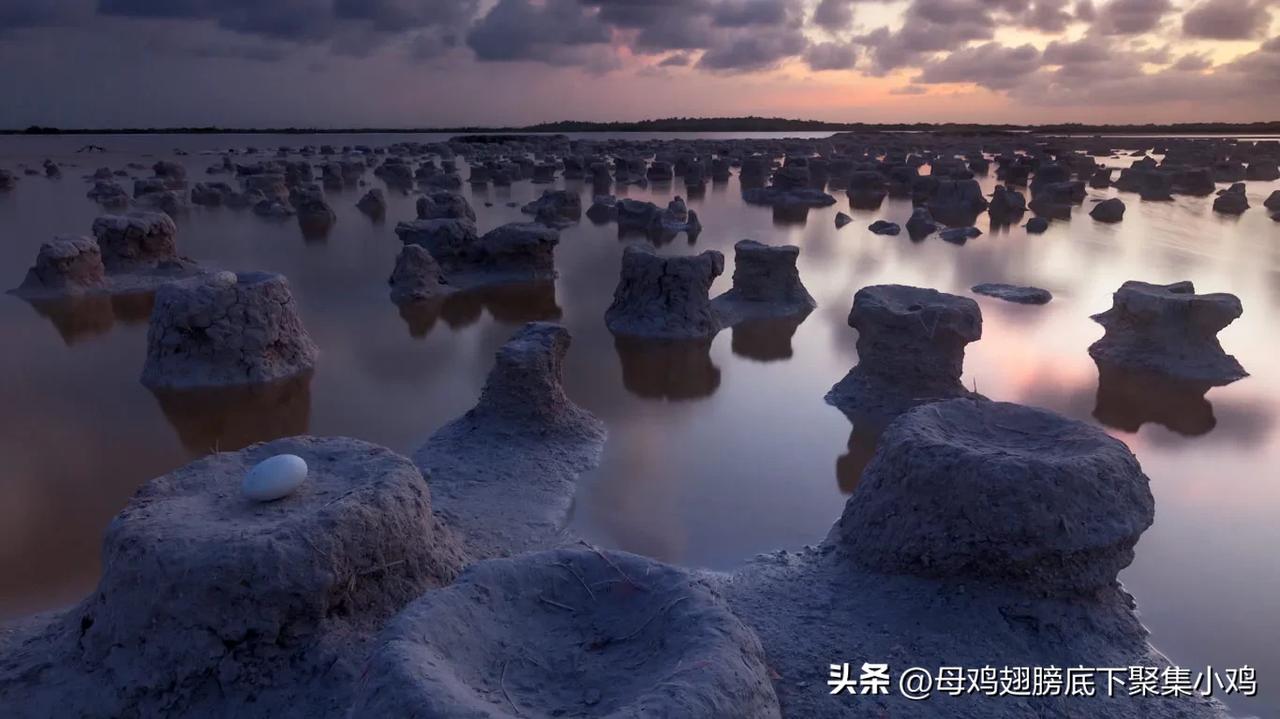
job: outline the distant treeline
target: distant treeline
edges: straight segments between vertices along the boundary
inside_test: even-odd
[[[845,123],[810,120],[748,116],[717,118],[672,118],[625,122],[560,121],[519,127],[331,128],[224,128],[216,126],[152,128],[63,128],[32,126],[22,130],[0,130],[0,134],[57,135],[110,134],[355,134],[430,133],[464,134],[487,133],[682,132],[927,132],[943,134],[987,134],[1012,133],[1070,134],[1280,134],[1280,121],[1244,123],[1193,123],[1102,125],[1075,123],[1032,125],[956,123]]]

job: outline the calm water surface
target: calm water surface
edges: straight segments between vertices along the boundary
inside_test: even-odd
[[[410,453],[437,428],[473,405],[497,347],[525,320],[556,319],[574,335],[565,378],[570,396],[607,422],[610,433],[601,467],[582,479],[572,522],[592,541],[691,566],[729,569],[761,552],[818,542],[837,518],[873,445],[821,397],[858,360],[847,316],[855,289],[875,283],[909,283],[961,294],[980,281],[1030,284],[1052,289],[1056,299],[1045,307],[1023,307],[981,297],[985,337],[968,348],[965,382],[989,397],[1038,405],[1102,426],[1133,448],[1152,480],[1158,513],[1121,580],[1135,594],[1156,646],[1184,667],[1254,665],[1262,696],[1233,706],[1267,717],[1280,710],[1280,521],[1280,361],[1280,226],[1268,219],[1261,203],[1280,183],[1247,183],[1252,209],[1239,219],[1215,215],[1208,197],[1147,204],[1127,193],[1125,222],[1112,226],[1092,222],[1085,207],[1043,235],[1029,237],[1019,228],[991,231],[964,246],[871,235],[864,227],[877,218],[905,222],[910,203],[889,199],[878,212],[850,210],[842,192],[835,207],[811,211],[805,224],[776,224],[769,209],[744,205],[736,179],[688,199],[707,228],[692,246],[680,235],[664,253],[721,250],[728,260],[712,294],[729,289],[735,240],[799,244],[801,276],[820,306],[801,326],[722,332],[711,344],[660,351],[616,343],[603,324],[624,246],[613,226],[583,222],[562,232],[556,283],[451,299],[439,312],[399,312],[384,285],[399,249],[393,223],[413,217],[413,197],[390,194],[387,222],[375,225],[353,208],[364,188],[329,194],[339,221],[325,240],[305,240],[295,222],[273,223],[242,211],[196,208],[179,220],[179,250],[203,262],[235,270],[272,270],[286,274],[322,357],[313,379],[266,396],[156,397],[137,382],[144,356],[148,302],[104,302],[56,312],[0,295],[0,619],[67,604],[89,591],[97,580],[101,531],[139,485],[202,454],[288,434],[351,435]],[[1116,380],[1103,383],[1085,348],[1102,333],[1088,315],[1108,308],[1112,291],[1129,278],[1161,283],[1190,279],[1201,292],[1230,291],[1241,297],[1246,313],[1219,336],[1253,376],[1202,397]],[[169,136],[0,138],[0,166],[38,165],[46,156],[66,164],[61,181],[28,176],[0,199],[0,286],[17,286],[42,242],[60,233],[86,234],[98,211],[80,177],[97,167],[168,158],[185,162],[194,183],[216,159],[195,153],[245,145],[388,144],[406,137]],[[478,211],[480,231],[525,217],[507,203],[529,201],[546,187],[523,182],[509,189],[465,190]],[[663,203],[686,190],[679,180],[669,186],[620,190],[628,196]],[[73,150],[90,142],[108,147],[105,155],[76,155]],[[841,209],[856,221],[838,232],[832,218]],[[589,202],[591,188],[570,180]],[[176,146],[194,154],[173,159]]]

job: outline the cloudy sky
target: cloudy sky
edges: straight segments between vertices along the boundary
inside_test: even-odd
[[[63,127],[208,125],[241,126],[371,126],[514,125],[558,119],[621,120],[676,116],[766,115],[849,121],[1139,122],[1280,120],[1280,0],[0,0],[0,126],[53,125]]]

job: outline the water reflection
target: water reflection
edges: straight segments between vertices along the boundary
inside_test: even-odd
[[[555,282],[546,281],[479,288],[456,293],[440,298],[400,304],[397,310],[408,327],[410,336],[424,339],[441,319],[452,329],[461,329],[478,322],[486,311],[496,321],[509,325],[537,321],[553,321],[561,318],[563,309],[557,304]]]
[[[837,458],[835,465],[837,484],[841,493],[845,495],[851,495],[859,484],[863,473],[873,456],[879,439],[888,424],[864,419],[855,422],[848,439],[846,453]]]
[[[649,399],[687,400],[709,397],[719,388],[721,372],[710,357],[712,340],[655,340],[616,336],[614,345],[621,363],[624,387],[638,397]]]
[[[762,362],[769,362],[789,359],[793,356],[792,339],[796,331],[808,316],[808,311],[804,315],[785,317],[752,319],[735,325],[732,329],[731,349],[735,355]]]
[[[1127,432],[1136,433],[1145,423],[1156,423],[1184,436],[1194,437],[1204,435],[1213,430],[1216,424],[1213,408],[1205,396],[1212,384],[1179,380],[1148,372],[1138,372],[1099,362],[1098,367],[1099,377],[1096,406],[1092,415],[1104,425]]]
[[[148,322],[154,302],[154,292],[114,295],[96,294],[50,299],[22,298],[40,315],[51,323],[68,347],[88,339],[106,334],[111,331],[117,321],[125,325],[135,325]]]
[[[166,419],[176,432],[184,448],[195,454],[222,451],[234,451],[255,443],[308,432],[311,407],[311,373],[275,383],[242,387],[190,390],[152,390]]]

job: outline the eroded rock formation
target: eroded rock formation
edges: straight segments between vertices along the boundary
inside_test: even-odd
[[[977,303],[970,299],[928,289],[897,285],[879,285],[863,288],[856,293],[848,322],[859,333],[857,344],[859,363],[826,396],[827,401],[850,415],[882,419],[894,416],[920,404],[970,395],[961,382],[965,345],[982,337],[982,315]]]
[[[1113,306],[1105,312],[1094,315],[1093,319],[1106,328],[1106,335],[1089,347],[1089,354],[1100,364],[1108,364],[1127,369],[1153,372],[1184,380],[1206,382],[1216,386],[1228,384],[1244,377],[1248,374],[1235,358],[1223,351],[1216,335],[1242,314],[1242,305],[1236,296],[1224,293],[1197,295],[1191,282],[1158,285],[1128,280],[1113,294]]]
[[[709,299],[710,285],[723,271],[723,254],[709,250],[695,256],[669,257],[659,255],[647,246],[631,245],[625,250],[622,258],[621,275],[612,303],[605,315],[606,323],[613,334],[658,339],[687,339],[712,336],[722,327]]]
[[[188,388],[245,385],[280,380],[313,370],[318,350],[303,327],[286,279],[278,274],[218,272],[204,278],[165,285],[157,293],[147,337],[147,356],[142,375],[143,384],[153,388]]]
[[[664,716],[694,719],[771,719],[781,716],[760,642],[708,585],[680,570],[627,553],[564,549],[473,564],[450,588],[426,594],[398,615],[381,637],[353,706],[353,716],[510,717],[597,716]]]

